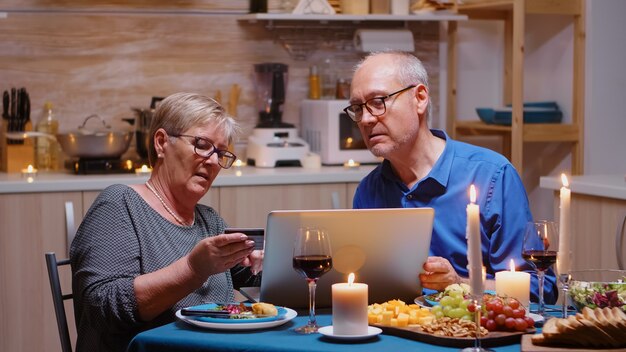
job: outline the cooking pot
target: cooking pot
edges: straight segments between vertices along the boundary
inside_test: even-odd
[[[156,107],[157,103],[164,99],[164,97],[152,97],[151,103],[149,109],[137,108],[132,108],[136,115],[136,120],[135,124],[136,128],[135,132],[136,136],[136,149],[139,156],[144,159],[148,159],[148,154],[150,135],[149,137],[150,126]]]
[[[119,158],[128,150],[132,137],[132,131],[115,131],[103,120],[99,116],[94,114],[87,117],[77,131],[56,134],[56,138],[64,153],[71,157],[84,158]],[[88,120],[96,118],[102,122],[102,127],[91,129],[85,127]]]

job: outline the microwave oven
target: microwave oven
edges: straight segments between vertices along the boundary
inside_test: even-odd
[[[349,100],[303,100],[301,107],[301,135],[309,143],[311,151],[320,155],[322,164],[327,165],[340,165],[351,159],[362,164],[377,163],[383,160],[373,155],[367,148],[356,123],[349,118],[343,109],[349,105]]]

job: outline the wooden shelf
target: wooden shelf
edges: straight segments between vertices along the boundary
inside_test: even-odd
[[[443,11],[439,13],[433,12],[420,14],[408,15],[347,15],[343,14],[327,15],[310,14],[266,13],[250,14],[239,17],[239,20],[254,22],[259,21],[312,21],[324,23],[334,21],[362,22],[371,21],[460,21],[467,20],[469,16]]]
[[[468,16],[468,20],[478,19],[504,21],[504,87],[503,97],[504,103],[512,104],[512,126],[490,125],[477,120],[457,120],[457,94],[462,93],[457,91],[457,22],[448,23],[448,71],[447,92],[448,110],[446,127],[453,137],[469,136],[493,135],[502,137],[504,154],[508,157],[521,175],[523,171],[523,151],[525,142],[562,142],[571,144],[572,162],[572,174],[583,174],[584,90],[585,24],[584,11],[586,0],[495,0],[459,5],[458,12]],[[570,124],[525,124],[523,120],[524,64],[524,42],[525,18],[527,14],[554,14],[571,16],[574,26],[573,41],[574,45],[573,56],[572,112]]]

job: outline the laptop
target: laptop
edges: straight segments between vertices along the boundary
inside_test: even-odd
[[[300,210],[273,211],[268,216],[264,247],[265,251],[262,278],[258,297],[252,292],[242,289],[242,293],[251,298],[281,306],[296,308],[308,308],[308,288],[305,278],[299,275],[292,267],[293,246],[298,227],[314,227],[326,229],[330,235],[333,261],[333,269],[318,280],[316,294],[316,307],[331,307],[331,284],[341,282],[346,282],[349,272],[355,272],[356,281],[368,284],[368,295],[369,303],[379,303],[394,299],[401,299],[409,303],[422,293],[418,275],[428,256],[433,226],[434,208],[388,208],[381,209]]]

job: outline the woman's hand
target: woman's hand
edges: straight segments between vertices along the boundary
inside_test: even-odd
[[[262,266],[263,262],[264,252],[263,250],[255,250],[247,257],[246,257],[242,263],[243,266],[250,266],[252,274],[255,275],[262,271]]]
[[[248,239],[246,235],[239,233],[233,233],[231,234],[223,234],[207,238],[199,242],[188,255],[188,264],[198,281],[204,282],[208,276],[226,271],[239,263],[249,260],[254,248],[254,241]]]
[[[451,264],[447,259],[440,257],[428,257],[427,261],[423,264],[424,273],[419,274],[419,277],[422,287],[439,291],[442,291],[449,285],[462,282],[460,278]]]

